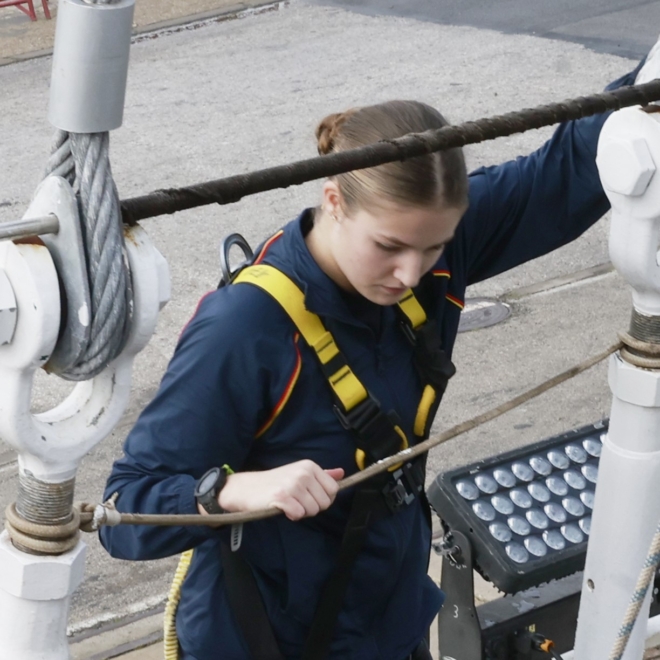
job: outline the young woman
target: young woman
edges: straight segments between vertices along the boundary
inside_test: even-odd
[[[233,282],[204,297],[183,334],[157,394],[127,438],[124,457],[115,463],[105,496],[118,493],[117,508],[122,511],[176,514],[223,510],[231,513],[278,506],[285,515],[245,525],[239,550],[228,552],[229,531],[203,527],[166,528],[121,526],[102,530],[101,540],[113,556],[128,559],[155,559],[195,548],[176,616],[181,659],[190,660],[240,660],[257,656],[265,620],[272,634],[261,657],[397,660],[428,657],[423,639],[444,598],[427,574],[430,528],[416,465],[377,482],[363,507],[362,535],[346,568],[341,549],[347,522],[360,506],[353,491],[337,493],[337,481],[382,454],[381,437],[395,438],[388,451],[423,439],[452,368],[449,364],[466,287],[557,248],[577,237],[609,209],[593,159],[604,115],[561,125],[550,141],[532,155],[467,175],[461,151],[453,150],[338,176],[325,182],[320,207],[304,211],[259,249],[254,262],[285,274],[301,292],[306,310],[318,316],[345,358],[345,364],[323,363],[321,346],[313,348],[279,301],[253,282]],[[318,150],[325,154],[446,125],[442,115],[422,102],[396,101],[329,116],[317,127]],[[368,420],[343,410],[337,375],[346,365],[362,386],[371,406]],[[241,615],[231,580],[245,568],[258,600],[252,622]],[[409,289],[428,320],[412,333],[398,303],[410,303]],[[338,600],[338,611],[317,615],[327,600]],[[368,428],[373,418],[383,425],[376,434]],[[612,85],[633,84],[634,73]],[[328,585],[347,582],[330,594]]]

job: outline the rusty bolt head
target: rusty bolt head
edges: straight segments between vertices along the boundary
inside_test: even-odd
[[[645,140],[641,138],[628,139],[607,139],[604,144],[599,145],[598,154],[596,160],[603,185],[606,190],[628,196],[640,196],[645,192],[652,178],[656,168]]]
[[[12,342],[17,320],[17,307],[14,292],[10,282],[4,270],[0,269],[0,346]]]

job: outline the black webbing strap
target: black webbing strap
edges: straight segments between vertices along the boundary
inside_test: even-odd
[[[440,331],[435,320],[430,320],[414,332],[415,342],[414,362],[422,381],[432,384],[438,393],[438,400],[442,398],[449,381],[456,373],[456,368],[443,350]]]
[[[367,398],[348,412],[341,409],[339,401],[335,404],[334,411],[344,428],[353,432],[358,448],[366,453],[367,459],[367,465],[388,457],[402,449],[402,437],[395,431],[395,426],[401,423],[393,410],[388,413],[383,412],[377,399],[375,399],[370,393]]]
[[[324,586],[303,652],[300,660],[327,660],[337,621],[356,560],[366,539],[369,524],[374,520],[385,515],[386,510],[383,505],[382,482],[373,479],[377,484],[370,483],[358,490],[355,494],[348,521],[344,533],[337,563],[330,577]]]
[[[220,543],[225,588],[230,608],[250,652],[252,660],[285,660],[280,651],[264,606],[259,589],[249,564],[236,552],[232,552],[229,546],[224,541]]]

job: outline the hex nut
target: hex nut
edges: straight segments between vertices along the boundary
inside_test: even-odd
[[[43,556],[27,554],[16,549],[5,531],[0,537],[0,589],[16,597],[36,601],[63,599],[72,594],[82,581],[84,574],[84,563],[87,546],[82,542],[65,554],[57,556]]]
[[[0,346],[11,343],[15,331],[17,320],[17,307],[16,300],[12,286],[4,270],[0,268]]]
[[[619,355],[615,353],[610,360],[608,380],[612,394],[622,401],[644,407],[660,407],[660,371],[643,369],[638,368],[623,360]]]
[[[656,168],[645,140],[641,138],[627,140],[616,138],[609,138],[599,145],[596,161],[603,186],[606,190],[628,196],[640,196],[645,192],[655,172]]]

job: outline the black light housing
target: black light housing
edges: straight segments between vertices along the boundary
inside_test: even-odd
[[[606,420],[506,453],[437,475],[427,490],[429,502],[443,522],[447,532],[460,531],[471,541],[476,569],[500,590],[512,594],[574,573],[584,568],[599,461],[603,439],[608,427]]]

